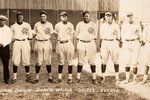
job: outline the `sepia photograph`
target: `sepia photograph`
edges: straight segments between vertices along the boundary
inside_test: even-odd
[[[150,77],[149,73],[150,61],[150,0],[0,0],[0,100],[150,100]]]

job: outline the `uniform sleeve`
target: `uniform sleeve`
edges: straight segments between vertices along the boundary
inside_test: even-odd
[[[34,30],[33,35],[36,35],[38,31],[37,30],[37,25],[38,27],[37,22],[34,26]]]
[[[74,28],[73,24],[70,25],[71,29],[71,36],[73,36],[73,35],[75,31],[74,32]]]
[[[1,44],[3,44],[3,48],[4,47],[9,44],[11,43],[12,33],[11,29],[9,28],[8,27],[7,32],[6,34],[8,34],[4,36],[6,36],[6,40]]]
[[[94,24],[95,29],[94,27],[95,30],[94,31],[94,38],[97,38],[98,29],[98,25],[96,24]]]
[[[55,27],[54,33],[57,34],[58,34],[58,24],[56,24]]]
[[[77,37],[80,31],[80,23],[78,23],[76,27],[75,33],[74,36]]]
[[[14,40],[15,36],[15,32],[14,25],[12,25],[11,28],[11,34],[12,42]]]
[[[142,41],[142,37],[143,37],[142,31],[140,25],[137,27],[137,33],[140,39],[140,41]]]
[[[103,29],[103,24],[101,24],[99,30],[99,35],[100,39],[102,39]]]
[[[28,23],[28,28],[29,32],[28,36],[29,34],[28,38],[30,39],[33,38],[33,34],[31,28],[31,27]]]
[[[50,34],[53,34],[54,32],[53,26],[54,25],[50,24]]]
[[[143,34],[143,40],[142,38],[143,42],[146,42],[147,35],[148,27],[144,27]]]
[[[121,27],[121,35],[120,33],[122,41],[125,41],[124,32],[125,34],[125,26],[123,24]]]
[[[120,40],[121,38],[120,32],[120,28],[119,25],[116,25],[116,31],[117,39]]]

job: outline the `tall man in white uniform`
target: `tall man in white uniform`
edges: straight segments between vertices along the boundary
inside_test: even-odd
[[[43,10],[40,14],[40,21],[37,22],[34,27],[35,43],[34,47],[36,56],[37,59],[35,68],[36,78],[34,81],[34,83],[40,82],[39,81],[39,74],[41,66],[43,61],[45,62],[47,71],[49,75],[48,81],[51,82],[53,82],[51,74],[51,63],[52,49],[52,45],[50,39],[51,35],[53,32],[53,25],[49,22],[47,20],[47,13],[44,11]]]
[[[58,42],[56,47],[56,51],[58,55],[59,64],[58,69],[58,82],[61,82],[62,76],[63,67],[65,63],[66,60],[68,63],[68,71],[69,75],[68,80],[68,84],[71,84],[72,82],[72,62],[74,55],[74,46],[72,42],[72,40],[74,32],[74,27],[72,23],[68,21],[67,13],[64,11],[63,10],[60,14],[60,19],[61,21],[56,24],[55,27],[56,34],[59,36],[57,38]]]
[[[130,72],[130,67],[134,68],[133,69],[133,82],[135,83],[137,82],[136,79],[138,67],[138,63],[140,62],[138,62],[140,50],[140,45],[142,44],[140,44],[142,40],[142,34],[140,25],[136,24],[133,19],[133,13],[128,13],[126,17],[127,17],[127,21],[125,24],[125,21],[122,25],[121,30],[121,36],[123,44],[122,48],[124,52],[123,51],[124,55],[125,68],[126,74],[126,79],[124,83],[125,83],[125,84],[129,82]]]
[[[9,81],[10,74],[9,76],[9,60],[10,56],[9,45],[11,42],[12,33],[10,28],[6,25],[6,21],[8,20],[4,15],[0,15],[0,57],[2,61],[3,67],[3,74],[4,82],[7,84],[11,83]]]
[[[26,80],[28,83],[30,79],[29,77],[29,73],[30,57],[30,44],[29,40],[33,39],[32,38],[31,27],[28,23],[23,21],[23,14],[20,12],[18,12],[16,16],[16,21],[17,19],[16,23],[11,26],[12,33],[13,33],[12,37],[13,43],[13,47],[12,60],[14,65],[13,66],[13,78],[12,83],[15,83],[17,78],[17,72],[18,66],[20,65],[21,59],[24,67],[25,65],[26,76]]]
[[[87,11],[83,11],[82,16],[83,14],[83,21],[79,22],[76,27],[76,31],[75,35],[78,40],[77,46],[78,58],[77,75],[77,77],[76,82],[80,82],[80,78],[83,66],[85,63],[85,58],[87,55],[88,64],[89,62],[90,66],[93,76],[93,84],[97,84],[98,83],[96,79],[96,71],[95,58],[97,49],[96,48],[95,40],[97,37],[97,28],[95,23],[90,20],[90,15],[89,11],[85,10]]]
[[[105,16],[106,22],[100,26],[100,39],[102,40],[101,51],[101,55],[102,61],[101,68],[103,80],[102,82],[104,82],[105,78],[105,74],[104,76],[106,70],[106,66],[109,58],[109,54],[110,55],[114,64],[114,68],[116,73],[116,82],[119,82],[119,64],[118,60],[119,56],[119,51],[120,31],[119,25],[114,22],[113,21],[113,14],[111,12],[107,12],[106,14],[105,12]]]

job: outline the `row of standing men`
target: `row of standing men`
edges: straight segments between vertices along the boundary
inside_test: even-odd
[[[68,64],[68,79],[67,83],[69,84],[73,83],[72,76],[73,65],[72,61],[74,57],[74,46],[72,42],[72,37],[74,36],[78,39],[77,48],[78,56],[77,77],[75,82],[80,82],[80,78],[83,67],[85,63],[85,56],[86,56],[91,69],[93,78],[92,80],[93,84],[98,84],[96,77],[96,72],[95,57],[97,51],[95,41],[97,37],[97,25],[90,20],[90,15],[89,11],[82,11],[83,20],[77,24],[75,32],[74,27],[72,23],[68,21],[67,14],[64,10],[60,14],[60,20],[55,26],[55,30],[53,29],[53,25],[47,21],[47,14],[44,10],[40,14],[40,20],[34,26],[34,32],[31,31],[31,27],[28,23],[23,21],[23,14],[20,12],[17,13],[16,18],[16,23],[11,26],[11,28],[5,25],[7,18],[1,14],[0,19],[0,36],[1,34],[0,41],[0,56],[2,60],[4,68],[4,81],[6,84],[10,84],[9,77],[9,70],[8,66],[9,60],[9,44],[12,39],[13,45],[13,51],[12,55],[13,67],[13,78],[10,83],[15,83],[17,80],[17,69],[20,64],[21,60],[25,68],[26,74],[26,81],[29,82],[35,83],[39,82],[39,74],[42,63],[45,62],[47,71],[49,75],[48,80],[49,82],[53,83],[54,81],[51,74],[51,67],[52,45],[50,39],[52,36],[56,36],[58,41],[56,47],[56,51],[58,55],[58,59],[59,63],[58,68],[58,78],[56,82],[59,83],[62,81],[62,75],[63,67],[66,60]],[[120,81],[119,76],[119,64],[118,60],[119,50],[119,45],[123,44],[122,48],[126,54],[124,60],[126,64],[125,68],[126,74],[126,78],[125,83],[129,83],[130,71],[130,67],[133,67],[133,81],[137,81],[136,80],[138,65],[138,61],[140,46],[146,43],[145,47],[147,51],[147,56],[150,51],[146,48],[149,48],[149,42],[147,36],[148,31],[145,31],[143,35],[141,31],[140,25],[135,24],[133,20],[133,13],[128,13],[127,16],[128,21],[121,26],[121,33],[120,28],[118,24],[113,22],[113,14],[110,12],[105,13],[105,18],[106,22],[100,26],[100,30],[101,48],[101,53],[102,65],[101,63],[102,80],[100,83],[103,83],[105,80],[105,76],[106,66],[108,61],[109,55],[110,55],[114,64],[114,68],[116,73],[116,77],[115,78],[117,83],[121,82]],[[31,54],[30,53],[30,42],[34,37],[35,39],[34,49],[36,57],[36,61],[35,70],[36,76],[35,80],[30,80],[30,70],[29,70]],[[147,78],[149,67],[148,62],[148,58],[145,62],[146,69],[143,81],[142,83],[144,84]]]

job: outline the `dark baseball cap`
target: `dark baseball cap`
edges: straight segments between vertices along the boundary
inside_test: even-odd
[[[41,11],[40,14],[40,16],[43,14],[47,15],[48,14],[44,11]]]
[[[67,13],[64,11],[63,10],[60,14],[60,16],[67,16]]]
[[[111,12],[107,12],[106,11],[105,16],[112,16],[112,13]]]
[[[16,16],[18,17],[19,15],[23,15],[22,12],[17,12]]]
[[[84,15],[88,13],[89,15],[89,11],[88,10],[84,10],[83,12],[82,10],[82,15],[84,16],[86,16]]]

